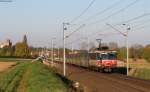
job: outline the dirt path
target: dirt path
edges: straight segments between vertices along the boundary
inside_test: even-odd
[[[73,65],[68,65],[66,66],[67,72],[67,77],[72,80],[75,81],[77,81],[84,85],[87,88],[88,92],[149,92],[150,88],[150,81],[148,80],[143,80],[135,78],[125,76],[125,75],[111,73],[109,74],[105,73],[101,73],[92,71],[78,67],[72,66]],[[62,73],[63,68],[62,64],[58,64],[57,66]]]
[[[0,61],[0,72],[4,71],[11,67],[13,65],[17,63],[15,62],[4,62]]]

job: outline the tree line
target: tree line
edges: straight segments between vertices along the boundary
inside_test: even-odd
[[[38,57],[40,52],[42,52],[44,48],[40,47],[39,48],[31,47],[28,45],[27,36],[25,35],[24,34],[23,39],[21,42],[17,42],[16,44],[12,46],[12,45],[4,47],[5,48],[0,48],[0,57],[12,57],[29,58],[34,58]],[[145,46],[139,45],[140,44],[136,44],[132,46],[129,49],[129,58],[131,58],[135,60],[136,61],[138,59],[145,59],[150,62],[150,44],[149,44]],[[126,47],[118,47],[118,44],[113,42],[110,42],[112,43],[108,43],[110,44],[108,45],[110,49],[115,50],[117,51],[118,59],[121,60],[126,61]],[[79,50],[75,50],[79,52],[83,51],[86,51],[87,45],[83,44],[82,43],[82,48]],[[57,55],[55,56],[58,57],[63,57],[63,48],[59,48],[59,56]],[[70,54],[68,53],[72,51],[73,50],[66,48],[66,54]],[[47,49],[48,52],[49,50],[49,56],[50,58],[51,50],[51,49]],[[91,49],[95,48],[97,47],[93,45],[92,44]],[[54,48],[55,53],[57,54],[57,49],[58,48]]]
[[[144,59],[150,62],[150,44],[145,46],[140,45],[136,44],[132,46],[129,48],[129,58],[131,58],[135,61],[138,59]],[[119,47],[121,48],[116,48],[116,49],[118,53],[118,59],[123,60],[125,61],[127,53],[126,55],[126,47]]]
[[[27,36],[25,35],[24,34],[22,42],[19,42],[12,46],[10,45],[11,46],[6,46],[2,48],[0,48],[0,57],[14,57],[29,58],[30,56],[30,50],[31,52],[29,45],[28,47]]]

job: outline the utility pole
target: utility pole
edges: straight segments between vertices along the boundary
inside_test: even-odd
[[[53,39],[52,37],[51,46],[51,59],[53,63]]]
[[[74,51],[73,44],[73,42],[71,45],[72,55]]]
[[[54,38],[55,40],[54,36],[52,39],[51,46],[52,47],[51,50],[51,59],[53,63],[54,60]]]
[[[87,57],[88,61],[88,68],[89,66],[89,58],[90,60],[89,53],[90,49],[89,44],[89,37],[87,37],[87,41],[88,47],[87,45],[88,49],[87,47],[88,55],[88,59]]]
[[[59,59],[59,46],[58,48],[58,61]]]
[[[66,37],[65,34],[65,30],[67,30],[66,25],[69,25],[69,23],[63,23],[63,73],[65,77],[66,75],[66,59],[65,46],[65,41]]]
[[[89,43],[89,37],[87,37],[87,41],[88,45],[87,43],[88,47],[87,45],[88,48],[87,49],[89,54],[89,48],[90,50]]]
[[[109,24],[106,24],[115,30],[116,31],[123,35],[126,39],[126,50],[127,54],[126,58],[127,62],[126,64],[127,72],[127,77],[129,74],[129,52],[128,39],[128,33],[130,29],[131,31],[131,27],[129,25],[123,24],[121,25],[125,26],[129,26],[126,28],[126,33],[124,33],[119,30],[113,26]]]
[[[127,77],[129,74],[129,52],[128,39],[128,34],[129,30],[131,30],[130,26],[125,24],[122,25],[127,26],[126,31],[126,40],[127,52]]]

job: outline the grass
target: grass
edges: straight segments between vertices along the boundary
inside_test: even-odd
[[[142,69],[137,69],[134,75],[134,76],[139,78],[150,79],[150,68],[148,69],[149,68],[144,68]]]
[[[136,61],[135,61],[132,59],[130,59],[130,65],[129,63],[130,68],[136,69],[135,70],[135,71],[132,75],[132,76],[144,79],[150,79],[150,63],[143,59],[139,59]]]
[[[17,86],[20,84],[18,84],[21,79],[21,74],[22,76],[24,69],[25,71],[25,65],[27,64],[23,63],[22,64],[18,64],[15,66],[10,70],[2,74],[4,75],[1,76],[0,85],[0,92],[15,92],[17,88]]]
[[[54,72],[49,70],[47,66],[43,65],[40,64],[42,63],[37,62],[32,64],[31,64],[28,69],[28,70],[30,73],[28,75],[29,78],[27,84],[28,85],[27,88],[27,92],[66,92],[66,87],[64,83],[63,82],[60,77],[57,76]]]
[[[27,62],[23,61],[18,63],[9,70],[5,72],[1,75],[0,76],[0,92],[66,92],[67,89],[69,85],[68,81],[64,81],[61,76],[57,75],[53,69],[51,69],[45,65],[39,62]]]

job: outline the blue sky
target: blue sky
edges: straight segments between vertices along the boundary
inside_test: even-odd
[[[13,0],[13,2],[9,3],[0,2],[0,41],[2,41],[8,38],[12,40],[14,44],[19,41],[21,41],[24,34],[27,34],[29,44],[35,46],[50,46],[51,40],[52,37],[56,37],[56,41],[58,42],[62,37],[62,23],[65,22],[69,22],[81,13],[89,4],[92,0]],[[122,46],[126,43],[124,43],[124,38],[120,35],[102,36],[98,34],[103,33],[107,33],[116,32],[105,24],[109,23],[113,25],[140,15],[150,12],[150,0],[140,0],[136,3],[130,7],[113,16],[108,19],[104,20],[103,19],[117,11],[131,3],[136,0],[123,0],[117,5],[103,14],[94,17],[90,20],[84,22],[82,21],[88,18],[88,17],[97,13],[112,5],[121,0],[96,0],[93,5],[89,8],[87,12],[77,20],[73,23],[77,25],[72,26],[68,26],[68,31],[67,29],[66,35],[70,33],[81,25],[84,24],[88,25],[86,26],[66,40],[68,41],[66,42],[71,42],[73,41],[77,48],[81,42],[82,44],[82,40],[74,41],[77,39],[85,37],[95,32],[91,38],[90,36],[90,41],[95,42],[96,37],[97,38],[102,38],[104,42],[116,42],[120,45]],[[150,43],[150,30],[149,32],[150,26],[149,28],[150,20],[150,16],[147,16],[132,22],[128,23],[131,26],[132,32],[129,33],[129,39],[130,45],[135,44],[141,44],[145,45]],[[103,20],[93,25],[89,25],[92,23],[99,20]],[[114,26],[120,29],[118,30],[122,30],[125,29],[120,26]]]

